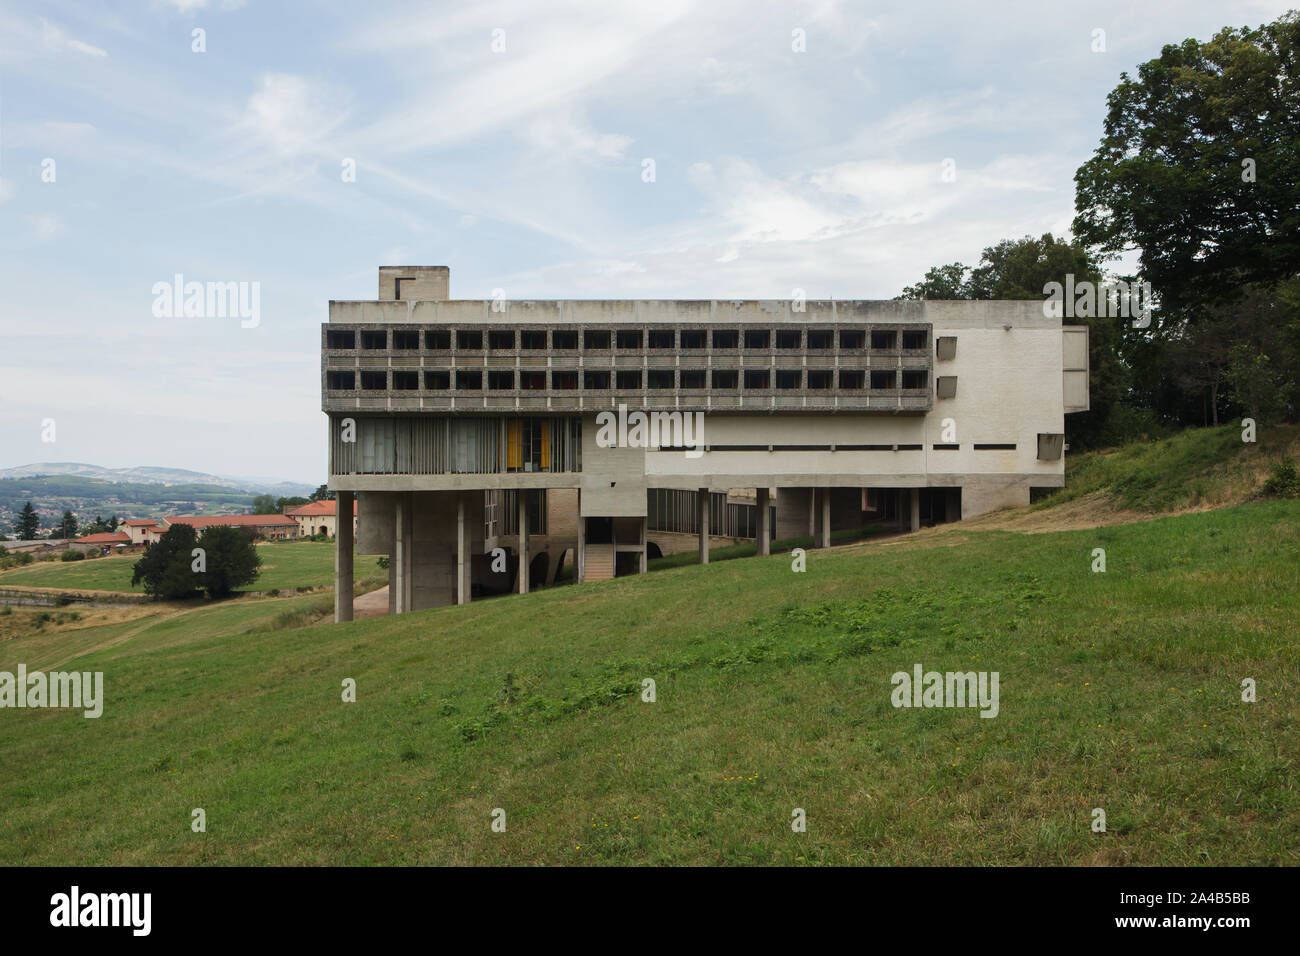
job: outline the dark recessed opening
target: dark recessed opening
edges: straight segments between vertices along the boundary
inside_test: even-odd
[[[457,349],[461,350],[474,351],[481,350],[483,346],[483,336],[481,331],[477,330],[462,330],[457,332]]]
[[[546,375],[545,371],[537,370],[520,371],[520,390],[546,390]]]
[[[797,349],[801,347],[802,341],[802,332],[797,330],[793,331],[789,330],[777,330],[775,338],[776,349]]]
[[[387,387],[387,371],[361,371],[361,388],[364,390],[385,390]]]
[[[545,331],[531,330],[525,330],[520,332],[520,345],[522,349],[529,350],[545,350],[547,346],[546,342],[547,338]]]
[[[715,349],[735,349],[739,347],[739,332],[736,330],[716,330],[712,332],[712,347]]]
[[[670,330],[651,330],[648,334],[648,346],[651,349],[662,350],[670,350],[675,348],[675,332]]]
[[[618,349],[641,349],[642,335],[641,330],[619,330],[616,336],[616,344]]]
[[[641,370],[621,370],[616,372],[616,385],[619,390],[639,390],[641,387]],[[619,333],[620,337],[624,333]]]
[[[327,349],[355,349],[355,331],[327,330],[326,337]]]
[[[576,390],[578,387],[578,373],[575,369],[571,371],[553,371],[551,374],[551,383],[552,389],[559,390]]]
[[[839,388],[844,389],[863,389],[865,382],[865,375],[863,371],[859,370],[840,370]]]
[[[776,373],[775,380],[777,389],[797,389],[801,387],[802,383],[802,370],[796,369],[779,369]]]
[[[904,331],[902,334],[902,348],[915,350],[918,349],[926,349],[928,346],[928,334],[924,331]]]
[[[828,350],[834,348],[834,333],[829,330],[809,330],[807,334],[807,345],[808,349]]]
[[[839,344],[841,349],[860,349],[864,347],[865,343],[865,331],[845,330],[840,332],[840,340]]]
[[[807,371],[807,387],[810,389],[831,389],[833,382],[833,371],[828,369],[811,369]]]
[[[871,334],[871,348],[874,350],[891,350],[895,348],[896,338],[896,332],[891,331],[873,331]]]
[[[747,349],[767,349],[769,346],[770,336],[770,332],[766,330],[746,330],[744,333],[744,347]]]
[[[870,373],[870,385],[871,389],[891,389],[895,388],[896,376],[895,370],[872,370]]]
[[[735,370],[714,370],[712,373],[712,387],[715,389],[735,389],[738,387],[739,373]]]
[[[605,350],[610,348],[611,334],[609,331],[594,330],[588,330],[583,333],[584,343],[584,349],[595,350]]]
[[[445,330],[437,330],[425,332],[425,347],[429,350],[446,350],[450,349],[450,332]]]
[[[493,370],[488,372],[488,389],[493,390],[502,391],[513,390],[515,386],[515,374],[514,370]]]
[[[647,383],[649,388],[654,389],[670,389],[674,387],[674,372],[670,370],[650,369],[647,374]]]
[[[355,375],[353,371],[331,371],[327,373],[327,388],[331,390],[352,390],[355,386]]]
[[[747,389],[767,389],[769,386],[769,370],[765,369],[748,369],[744,371],[744,387]]]
[[[387,348],[387,330],[380,330],[378,331],[363,331],[361,335],[362,348],[372,350],[382,350]]]
[[[706,370],[700,369],[684,369],[680,371],[680,387],[683,389],[704,389],[706,386]]]
[[[552,332],[552,348],[558,350],[573,350],[578,348],[578,331],[568,330],[563,331],[557,330]]]
[[[928,372],[924,370],[904,370],[902,374],[902,388],[907,389],[918,389],[927,388]]]
[[[393,333],[393,348],[396,350],[419,350],[419,346],[420,335],[418,331],[402,330],[395,330]]]
[[[396,370],[392,372],[393,382],[392,386],[394,390],[418,390],[419,384],[419,372],[414,370]]]
[[[456,370],[456,386],[457,390],[481,390],[482,386],[483,374],[481,370]]]
[[[606,390],[610,388],[610,373],[607,371],[585,371],[583,374],[583,388],[589,390]]]
[[[507,351],[515,349],[516,336],[514,330],[490,330],[488,336],[489,348],[492,350],[501,350]]]
[[[447,371],[426,371],[424,374],[424,386],[426,390],[446,390],[450,388],[450,373]]]
[[[682,330],[680,333],[680,348],[685,349],[702,349],[706,347],[707,341],[707,332],[703,330]]]

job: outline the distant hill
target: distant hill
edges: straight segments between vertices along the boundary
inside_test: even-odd
[[[267,493],[287,497],[310,494],[317,486],[270,478],[239,478],[157,466],[142,466],[114,469],[87,463],[65,462],[46,462],[26,465],[0,470],[0,480],[12,478],[55,477],[72,476],[95,479],[108,482],[173,485],[206,485],[232,489],[255,494]]]

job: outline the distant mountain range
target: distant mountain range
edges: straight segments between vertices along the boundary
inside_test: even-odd
[[[153,466],[140,466],[128,468],[110,468],[86,463],[64,462],[46,462],[26,465],[0,470],[0,480],[42,477],[78,477],[114,483],[177,485],[206,485],[259,494],[271,494],[288,497],[309,495],[318,486],[272,478],[221,476],[182,469]]]

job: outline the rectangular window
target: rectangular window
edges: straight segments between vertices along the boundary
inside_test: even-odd
[[[712,387],[715,389],[735,389],[738,387],[739,375],[736,370],[715,370],[711,372],[712,378]]]
[[[610,348],[611,334],[609,331],[594,330],[586,330],[583,335],[584,343],[584,349],[593,350],[606,350]]]
[[[539,370],[526,370],[520,372],[520,390],[546,390],[546,372]]]
[[[680,331],[680,348],[685,349],[702,349],[706,347],[707,339],[707,333],[703,330],[684,330]]]
[[[583,388],[587,390],[606,390],[610,388],[610,381],[611,379],[609,371],[584,371],[583,376]]]
[[[744,372],[744,387],[747,389],[767,389],[769,386],[769,370],[765,369],[746,369]]]
[[[776,372],[775,380],[777,389],[797,389],[801,387],[803,375],[801,369],[781,369]]]
[[[893,350],[896,346],[896,332],[891,330],[887,331],[880,331],[878,330],[871,333],[871,348],[874,350]]]
[[[865,332],[857,330],[844,330],[840,332],[840,338],[839,345],[841,349],[862,349],[865,345]]]
[[[807,373],[807,387],[810,389],[831,389],[833,382],[833,371],[828,369],[809,369]]]
[[[499,350],[504,351],[514,350],[516,339],[515,330],[490,330],[488,336],[489,348],[495,351]]]
[[[712,332],[712,347],[715,349],[738,349],[740,339],[738,330],[716,330]]]
[[[353,371],[329,371],[327,374],[327,388],[330,390],[352,390],[355,386],[355,375]]]
[[[839,387],[842,389],[860,389],[864,388],[865,382],[865,375],[863,371],[859,370],[840,370]]]
[[[647,377],[648,387],[652,389],[670,389],[674,387],[674,372],[671,370],[664,370],[652,369],[648,371]]]
[[[426,390],[446,390],[450,388],[450,372],[442,370],[435,371],[426,371],[424,374],[424,386]]]
[[[874,390],[885,390],[895,388],[896,378],[896,374],[895,370],[872,370],[870,373],[870,387]]]
[[[419,345],[420,335],[418,331],[404,330],[395,330],[393,333],[393,348],[396,350],[419,350]]]
[[[575,350],[578,346],[578,334],[576,331],[568,330],[563,331],[557,330],[552,332],[551,336],[552,340],[552,348],[558,350]]]
[[[520,332],[521,344],[521,348],[527,350],[546,350],[546,335],[545,331],[532,330],[525,330]]]
[[[482,370],[457,370],[456,375],[456,390],[482,390]]]
[[[393,380],[393,390],[418,390],[419,376],[419,372],[414,370],[394,370],[392,374]]]
[[[749,349],[766,349],[769,347],[770,335],[769,331],[765,330],[746,330],[744,333],[744,348]]]
[[[829,350],[834,348],[834,333],[829,330],[809,330],[807,334],[807,349]]]
[[[481,331],[475,330],[462,330],[457,332],[457,350],[475,351],[482,350],[483,344],[483,336]]]
[[[378,331],[363,331],[361,336],[362,348],[369,350],[382,350],[387,348],[387,330],[380,330]]]
[[[928,379],[928,372],[924,370],[910,370],[904,369],[902,375],[902,389],[922,389],[927,387]]]
[[[450,349],[450,332],[446,330],[434,330],[425,332],[425,349],[437,351]]]
[[[675,348],[675,332],[670,330],[651,330],[648,334],[648,346],[651,349],[664,350],[670,350]]]
[[[616,374],[616,385],[618,390],[639,390],[641,387],[641,370],[619,370]]]
[[[777,330],[775,340],[776,348],[781,349],[797,349],[801,347],[802,343],[802,331],[781,330]]]
[[[642,338],[642,334],[640,330],[618,330],[616,338],[617,349],[629,349],[636,350],[641,348]]]
[[[975,443],[972,447],[976,450],[1016,450],[1017,446],[1015,443]]]
[[[515,374],[514,370],[490,370],[488,373],[488,387],[490,390],[501,391],[513,390],[515,386]]]
[[[553,371],[551,374],[551,388],[557,390],[576,390],[578,387],[578,373],[575,369],[570,371]]]
[[[909,330],[902,333],[902,348],[911,350],[924,349],[928,347],[928,334],[924,331]]]
[[[680,371],[680,387],[683,389],[704,389],[706,386],[706,370],[702,369],[684,369]]]
[[[364,390],[385,390],[387,387],[387,371],[361,371],[361,388]]]
[[[327,330],[326,337],[327,349],[355,349],[355,331]]]

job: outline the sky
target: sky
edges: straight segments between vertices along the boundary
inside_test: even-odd
[[[1288,2],[1207,0],[1076,3],[693,0],[462,0],[456,3],[121,0],[115,4],[0,0],[0,468],[49,461],[161,466],[316,483],[326,480],[326,419],[320,410],[319,333],[331,300],[376,298],[378,265],[449,265],[454,298],[691,298],[887,298],[940,263],[976,263],[982,249],[1008,237],[1070,233],[1074,171],[1098,145],[1109,90],[1165,44],[1276,19]],[[257,284],[257,318],[166,315],[154,286],[183,281]]]

